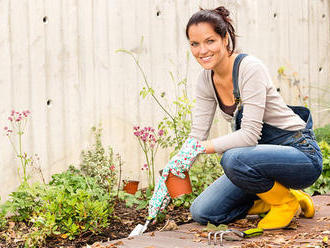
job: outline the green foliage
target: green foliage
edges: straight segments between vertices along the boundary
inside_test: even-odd
[[[70,167],[67,171],[62,173],[53,175],[49,184],[39,184],[29,185],[24,183],[19,187],[17,191],[10,194],[10,198],[4,206],[14,215],[11,218],[15,221],[25,221],[31,225],[30,232],[24,236],[27,247],[40,246],[45,242],[46,237],[59,235],[63,238],[67,238],[72,239],[76,236],[88,231],[95,233],[100,231],[110,224],[113,207],[113,200],[106,190],[100,186],[96,178],[89,177],[84,175],[77,169]],[[5,225],[1,221],[0,225]]]
[[[9,201],[6,202],[7,205],[10,211],[10,212],[14,214],[12,218],[13,218],[14,221],[29,221],[31,216],[35,212],[38,207],[42,206],[42,201],[40,197],[42,196],[43,192],[37,187],[32,187],[28,184],[23,182],[18,188],[17,191],[12,192],[9,196]]]
[[[147,207],[151,198],[153,193],[152,189],[151,189],[148,187],[147,189],[142,191],[140,190],[139,190],[134,194],[136,195],[129,194],[123,191],[120,191],[119,195],[119,199],[124,200],[126,204],[126,207],[130,208],[132,207],[136,207],[137,210],[142,209]]]
[[[186,92],[182,90],[182,95],[178,97],[173,103],[176,107],[176,111],[172,119],[166,116],[162,119],[158,125],[158,128],[164,130],[165,134],[161,144],[162,148],[170,147],[174,146],[174,150],[171,155],[172,156],[179,151],[183,144],[187,138],[191,130],[191,117],[194,100],[189,99]]]
[[[199,155],[197,162],[196,160],[192,168],[189,172],[190,179],[192,184],[192,193],[175,199],[173,201],[174,205],[179,206],[183,206],[189,208],[194,200],[199,195],[212,183],[223,174],[222,169],[220,165],[220,158],[217,154],[213,154],[205,155]]]
[[[313,130],[315,131],[316,139],[319,142],[324,141],[328,143],[329,145],[330,143],[330,124],[329,124],[325,125],[326,126]]]
[[[305,190],[309,193],[312,194],[322,194],[329,193],[330,191],[330,146],[327,142],[323,141],[322,140],[319,144],[320,148],[322,152],[323,160],[323,170],[321,175],[318,179],[312,186]]]
[[[4,204],[0,206],[0,231],[4,230],[6,227],[8,222],[6,217],[8,210],[8,206],[5,204]]]
[[[156,94],[155,90],[151,86],[146,74],[140,64],[138,55],[130,51],[124,49],[120,49],[116,51],[125,53],[131,56],[138,68],[143,77],[143,82],[144,86],[140,92],[140,96],[144,99],[150,95],[158,106],[164,113],[164,117],[160,123],[157,128],[165,131],[165,136],[160,144],[163,148],[170,147],[174,146],[174,150],[171,155],[172,156],[179,150],[190,132],[192,119],[191,110],[193,106],[194,100],[189,100],[187,92],[187,74],[183,79],[175,80],[172,72],[170,72],[171,79],[175,85],[175,92],[179,92],[179,94],[176,94],[175,100],[169,104],[165,104],[164,100],[160,99],[159,95],[162,99],[165,95],[165,91],[160,94]],[[187,51],[187,65],[189,60],[189,54]],[[175,109],[175,111],[169,107],[164,107],[169,105]],[[141,40],[141,48],[143,41],[143,37]]]
[[[116,174],[116,170],[121,164],[121,159],[119,154],[115,155],[111,147],[108,148],[108,151],[106,151],[102,144],[101,138],[102,134],[102,128],[93,127],[92,129],[95,139],[95,143],[90,150],[82,151],[81,155],[82,161],[80,165],[81,171],[87,176],[95,178],[98,184],[105,189],[110,193],[111,193],[113,189],[117,182]]]

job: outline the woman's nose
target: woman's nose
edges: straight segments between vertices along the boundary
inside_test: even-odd
[[[200,48],[200,54],[206,54],[208,51],[208,49],[206,45],[201,45]]]

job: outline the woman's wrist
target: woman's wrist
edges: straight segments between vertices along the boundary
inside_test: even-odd
[[[205,140],[207,141],[203,141],[201,142],[202,146],[204,146],[206,149],[205,153],[208,154],[216,153],[215,152],[214,146],[211,140]]]

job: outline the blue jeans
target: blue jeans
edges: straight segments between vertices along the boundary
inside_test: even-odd
[[[253,204],[254,200],[258,199],[256,194],[265,192],[271,189],[276,181],[288,188],[301,189],[305,188],[313,184],[322,172],[322,155],[315,138],[312,128],[312,120],[310,114],[303,117],[306,122],[306,128],[299,131],[288,131],[279,129],[275,127],[264,125],[263,134],[268,134],[262,138],[258,145],[251,147],[234,148],[227,151],[223,154],[220,164],[222,165],[225,174],[208,187],[204,192],[195,199],[190,209],[193,219],[198,222],[204,224],[208,222],[215,224],[228,223],[236,219],[244,218]]]

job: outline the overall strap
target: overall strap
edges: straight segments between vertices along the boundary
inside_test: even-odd
[[[241,100],[240,95],[238,82],[239,70],[239,66],[242,60],[248,54],[240,54],[235,58],[234,65],[232,74],[233,82],[233,92],[235,100],[235,103],[238,104],[238,107],[240,110],[241,106]]]

